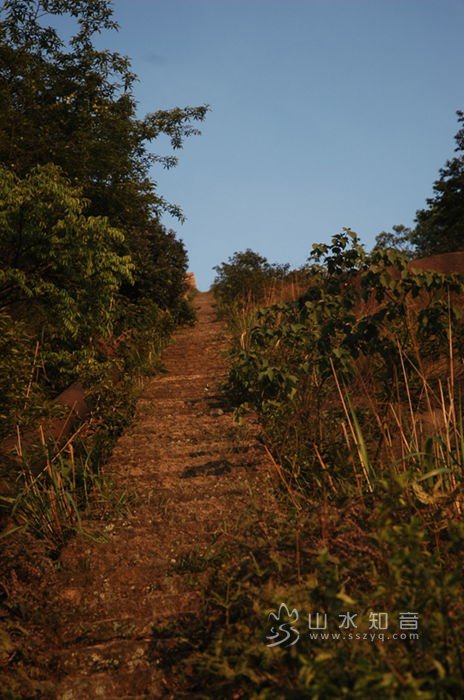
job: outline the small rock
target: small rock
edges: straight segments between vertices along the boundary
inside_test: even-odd
[[[81,591],[75,588],[67,588],[62,591],[61,596],[64,599],[76,605],[80,603],[82,595]]]

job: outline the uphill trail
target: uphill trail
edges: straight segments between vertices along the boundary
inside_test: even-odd
[[[182,615],[201,616],[202,584],[220,562],[210,554],[224,533],[232,531],[257,500],[268,498],[270,473],[266,456],[257,438],[257,428],[251,423],[245,428],[234,424],[231,412],[222,405],[220,387],[227,371],[227,339],[222,325],[216,319],[212,295],[202,292],[194,300],[198,318],[197,325],[179,330],[163,357],[167,373],[147,381],[140,397],[134,422],[119,440],[104,470],[112,479],[117,489],[125,489],[134,496],[127,514],[110,513],[105,525],[106,541],[72,540],[61,554],[52,599],[59,598],[59,612],[50,613],[50,623],[54,630],[43,663],[53,671],[54,697],[63,700],[176,697],[149,647],[153,640],[152,625],[163,627]]]

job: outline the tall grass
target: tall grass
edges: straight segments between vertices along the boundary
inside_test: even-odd
[[[452,378],[439,379],[435,391],[425,376],[417,370],[421,384],[420,406],[413,397],[410,385],[411,379],[405,369],[406,359],[401,351],[402,387],[406,388],[407,400],[403,403],[391,402],[381,403],[369,396],[369,415],[376,427],[375,436],[365,437],[347,387],[342,388],[334,370],[334,374],[344,415],[344,421],[341,425],[353,463],[358,470],[357,478],[364,479],[367,489],[372,492],[376,479],[404,477],[402,482],[411,488],[416,499],[427,506],[447,501],[458,516],[462,513],[462,487],[464,475],[464,440],[461,396],[456,394],[456,384]],[[394,394],[400,394],[400,387],[393,386]],[[355,400],[362,404],[364,398],[358,395]]]
[[[18,456],[20,460],[17,472],[16,487],[13,495],[0,495],[0,505],[8,515],[9,524],[4,533],[5,537],[21,530],[41,540],[50,552],[58,552],[71,535],[78,533],[94,538],[101,536],[96,532],[91,532],[88,527],[83,525],[83,515],[88,520],[90,508],[98,509],[100,503],[110,503],[118,509],[124,508],[129,499],[128,493],[117,493],[109,477],[101,472],[98,446],[88,447],[89,443],[81,439],[81,429],[77,430],[60,449],[46,441],[40,426],[41,448],[40,453],[34,452],[33,463],[37,466],[38,460],[44,466],[38,471],[36,466],[32,469],[28,456],[22,454],[21,437],[18,430]]]

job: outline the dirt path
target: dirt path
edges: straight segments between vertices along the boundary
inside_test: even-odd
[[[107,542],[92,542],[75,539],[63,551],[56,586],[60,600],[60,610],[51,623],[55,625],[58,642],[45,661],[56,679],[56,698],[67,700],[170,697],[169,682],[148,653],[153,625],[166,624],[182,613],[200,614],[202,580],[210,568],[219,565],[210,554],[218,537],[239,521],[251,497],[267,473],[263,453],[250,428],[235,427],[231,415],[221,407],[220,386],[226,370],[224,351],[227,345],[216,319],[210,294],[200,294],[196,299],[198,324],[177,333],[164,358],[168,374],[148,381],[137,406],[137,415],[131,428],[121,437],[105,470],[114,480],[117,489],[125,487],[135,495],[129,515],[111,514],[106,524]]]

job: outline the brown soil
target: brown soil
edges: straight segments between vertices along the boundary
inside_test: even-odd
[[[166,375],[149,380],[144,387],[133,424],[119,440],[104,471],[113,479],[115,494],[125,491],[133,496],[128,513],[111,509],[102,527],[107,541],[93,541],[79,535],[64,548],[52,574],[47,574],[47,589],[38,595],[46,621],[37,635],[41,640],[38,650],[32,643],[29,662],[38,678],[46,679],[51,684],[46,696],[62,700],[175,697],[170,678],[165,677],[150,648],[153,625],[165,626],[183,614],[201,615],[202,587],[213,570],[222,564],[214,555],[224,533],[233,531],[251,505],[263,497],[269,470],[253,424],[244,429],[235,425],[231,414],[222,403],[220,386],[227,368],[227,343],[222,326],[216,320],[211,295],[202,293],[195,298],[199,323],[179,331],[165,353]]]

